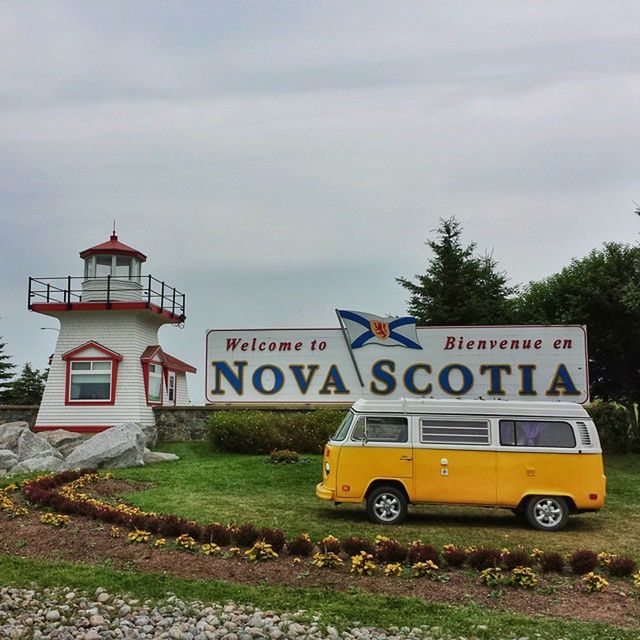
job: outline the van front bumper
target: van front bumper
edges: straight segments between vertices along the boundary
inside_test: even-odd
[[[316,496],[324,500],[334,501],[335,497],[335,490],[329,489],[325,486],[323,482],[319,482],[316,487]]]

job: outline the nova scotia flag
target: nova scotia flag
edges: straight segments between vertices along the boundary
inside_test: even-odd
[[[413,349],[423,349],[418,340],[415,317],[380,317],[372,314],[343,310],[337,310],[338,315],[345,327],[352,349],[360,348],[368,344],[374,344],[388,346],[401,346]]]

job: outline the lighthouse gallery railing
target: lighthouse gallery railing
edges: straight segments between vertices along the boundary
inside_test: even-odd
[[[70,310],[75,303],[90,302],[100,302],[109,305],[117,302],[136,301],[145,303],[148,308],[156,307],[160,311],[166,311],[182,319],[185,319],[185,294],[150,275],[129,277],[107,275],[92,278],[70,276],[41,278],[29,277],[28,300],[28,308],[31,309],[34,304],[45,303],[65,304]]]

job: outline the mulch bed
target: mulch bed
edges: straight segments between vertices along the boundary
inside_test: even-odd
[[[131,569],[152,573],[164,573],[191,579],[218,579],[250,585],[267,584],[302,588],[317,587],[345,591],[354,586],[372,593],[420,598],[426,601],[457,604],[478,604],[488,608],[521,613],[530,616],[543,615],[567,619],[608,623],[619,626],[636,627],[640,626],[640,594],[629,581],[609,579],[610,585],[605,592],[589,594],[582,589],[580,577],[539,575],[538,586],[532,590],[504,587],[498,590],[479,584],[477,572],[461,570],[445,572],[451,579],[447,582],[432,581],[425,578],[396,578],[382,576],[356,576],[349,573],[348,560],[341,569],[321,569],[311,566],[310,559],[303,559],[302,564],[294,564],[292,557],[283,554],[276,560],[257,564],[248,562],[242,557],[223,558],[202,556],[175,549],[169,539],[166,548],[154,549],[148,544],[132,544],[127,542],[124,528],[120,539],[109,537],[110,525],[79,516],[73,516],[68,527],[57,529],[40,523],[38,511],[30,507],[28,516],[12,519],[0,514],[0,552],[18,557],[98,564],[109,560],[115,569]],[[140,484],[111,479],[92,485],[93,494],[110,498],[142,488]]]

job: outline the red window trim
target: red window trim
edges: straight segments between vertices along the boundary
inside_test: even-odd
[[[65,399],[65,406],[112,406],[115,404],[118,368],[118,366],[121,358],[105,357],[84,357],[62,356],[66,361]],[[70,398],[71,384],[71,364],[78,361],[110,361],[112,366],[111,371],[111,393],[109,400],[73,400]]]
[[[141,362],[143,371],[143,375],[145,391],[145,398],[148,406],[154,407],[163,406],[164,398],[164,374],[165,366],[163,362],[159,360],[146,360]],[[149,366],[150,364],[162,366],[164,372],[161,374],[160,401],[149,401]]]

